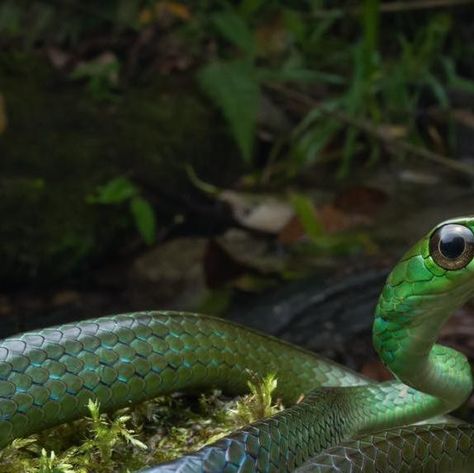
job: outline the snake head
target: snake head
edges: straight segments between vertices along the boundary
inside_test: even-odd
[[[429,353],[441,328],[453,311],[474,295],[474,216],[451,219],[441,223],[434,228],[407,252],[389,275],[377,305],[373,330],[374,345],[382,360],[395,374],[399,375],[423,360]]]

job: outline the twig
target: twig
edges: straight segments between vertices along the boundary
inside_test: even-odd
[[[368,120],[353,117],[342,111],[328,108],[323,105],[314,99],[300,92],[277,85],[269,85],[268,87],[285,96],[310,108],[317,108],[326,115],[329,115],[346,124],[352,126],[382,142],[387,148],[389,152],[393,155],[400,153],[404,153],[422,158],[427,160],[444,166],[459,172],[474,176],[474,167],[470,165],[459,162],[442,155],[396,138]]]
[[[382,3],[379,9],[380,13],[391,13],[429,9],[455,7],[470,4],[474,4],[474,0],[413,0],[411,1],[397,1]],[[361,12],[361,8],[357,7],[352,7],[354,8],[319,10],[313,12],[312,16],[319,18],[338,18],[353,15],[359,15]]]
[[[465,5],[468,4],[473,4],[474,2],[473,0],[421,0],[417,1],[403,1],[398,2],[382,3],[380,7],[380,11],[384,13],[416,10],[429,9],[442,8],[446,8]]]

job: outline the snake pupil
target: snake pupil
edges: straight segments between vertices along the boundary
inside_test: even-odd
[[[455,259],[462,255],[465,249],[465,241],[462,237],[458,235],[448,234],[445,238],[441,239],[439,245],[439,249],[442,255],[449,259]]]

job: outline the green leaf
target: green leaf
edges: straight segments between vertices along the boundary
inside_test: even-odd
[[[261,7],[266,3],[266,0],[242,0],[238,7],[241,14],[246,17],[250,17],[252,15],[256,14]]]
[[[199,305],[198,312],[203,313],[209,313],[214,315],[221,316],[225,314],[229,307],[231,302],[233,292],[231,288],[225,287],[211,290],[206,294],[204,298]]]
[[[317,219],[313,203],[307,196],[295,193],[291,195],[291,202],[298,218],[304,229],[307,236],[316,243],[324,234],[324,230],[321,224]]]
[[[0,7],[0,33],[11,35],[16,35],[21,32],[22,8],[13,2],[4,2]]]
[[[333,119],[328,118],[324,121],[321,121],[313,125],[307,132],[297,139],[294,148],[294,156],[300,167],[301,166],[308,165],[318,161],[322,149],[326,147],[343,126],[341,123]]]
[[[130,209],[135,221],[136,226],[144,241],[149,245],[153,244],[156,239],[156,218],[152,207],[149,202],[141,197],[137,196],[130,201]]]
[[[307,28],[307,25],[304,20],[303,13],[291,9],[285,8],[282,13],[283,20],[286,28],[296,39],[298,41],[302,42],[305,40]]]
[[[452,59],[447,57],[443,57],[442,61],[447,77],[447,81],[449,85],[453,88],[457,88],[464,91],[469,93],[474,94],[474,82],[473,80],[462,77],[457,74],[456,67]]]
[[[431,73],[427,73],[426,78],[427,84],[436,98],[441,107],[445,109],[448,109],[450,102],[449,97],[447,91],[442,83]]]
[[[354,127],[349,127],[347,132],[346,139],[344,144],[342,161],[340,167],[338,171],[338,178],[342,179],[348,176],[352,160],[356,151],[357,139],[360,132]]]
[[[217,13],[212,16],[212,21],[215,26],[223,37],[248,54],[253,55],[256,48],[255,40],[252,32],[240,16],[231,10],[221,12]]]
[[[375,58],[377,50],[379,30],[380,14],[380,9],[379,0],[364,0],[362,14],[362,24],[364,33],[363,38],[364,55],[363,56],[365,73],[366,77],[370,77],[373,72],[375,62]]]
[[[243,157],[247,162],[251,160],[255,135],[258,109],[260,97],[260,86],[256,77],[255,70],[252,64],[246,61],[237,61],[227,62],[217,61],[209,64],[200,70],[198,74],[198,80],[202,89],[221,109],[241,150]]]
[[[258,78],[262,81],[287,82],[316,83],[317,82],[338,85],[346,83],[346,81],[342,76],[330,73],[320,72],[310,69],[302,67],[295,67],[290,64],[286,64],[280,69],[274,69],[258,68]]]
[[[98,188],[96,195],[91,196],[87,199],[89,203],[110,204],[116,204],[124,202],[137,195],[138,191],[134,184],[131,181],[124,177],[119,177],[113,179],[106,184]]]

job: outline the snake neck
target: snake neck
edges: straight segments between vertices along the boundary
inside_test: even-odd
[[[450,278],[448,272],[435,270],[429,257],[424,257],[414,249],[404,257],[389,277],[377,305],[373,330],[373,340],[374,346],[383,362],[401,382],[421,392],[432,396],[438,400],[442,411],[447,412],[456,408],[463,403],[472,391],[473,383],[470,365],[464,355],[453,349],[435,344],[441,329],[453,312],[470,298],[472,291],[472,283],[468,272],[457,276],[456,280]],[[423,248],[418,250],[423,253]]]

